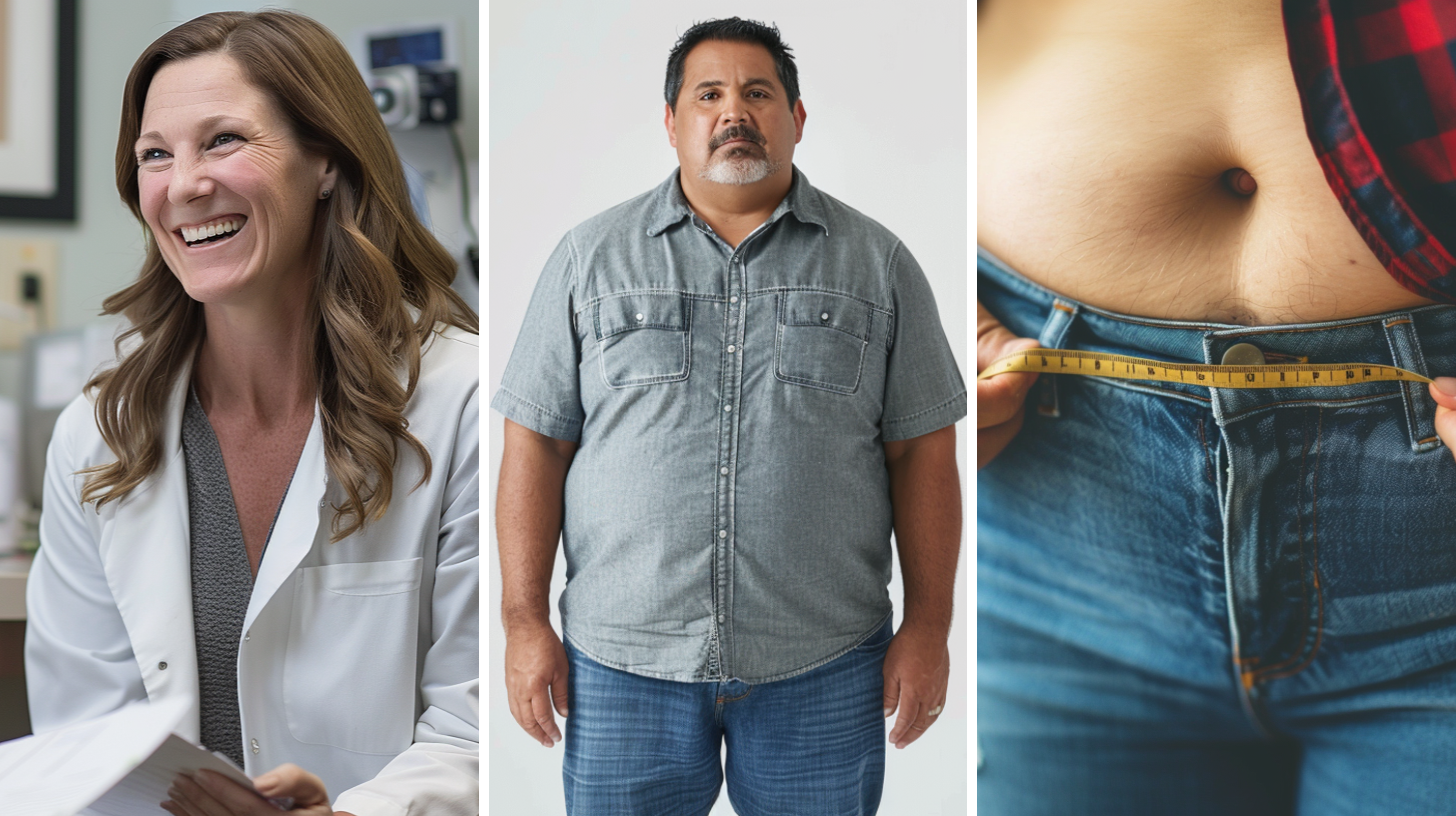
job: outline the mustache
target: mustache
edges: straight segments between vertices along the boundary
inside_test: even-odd
[[[766,140],[762,134],[750,125],[743,124],[732,126],[722,131],[711,138],[709,144],[710,152],[714,151],[730,140],[740,139],[749,141],[761,147],[765,146]]]

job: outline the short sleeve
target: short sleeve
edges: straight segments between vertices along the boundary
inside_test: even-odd
[[[580,349],[574,321],[573,290],[575,258],[568,235],[552,254],[538,280],[500,386],[491,403],[494,409],[513,422],[544,435],[568,441],[579,441],[585,414],[581,403],[578,373]]]
[[[955,423],[968,414],[966,388],[941,324],[933,294],[921,268],[903,244],[897,244],[888,267],[893,309],[881,427],[883,441],[897,441],[923,435]]]

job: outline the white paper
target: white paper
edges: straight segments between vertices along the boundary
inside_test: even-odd
[[[182,701],[165,704],[136,704],[105,716],[41,735],[0,743],[0,797],[6,816],[153,816],[165,813],[158,805],[168,798],[166,790],[178,775],[204,769],[216,771],[252,789],[251,781],[231,763],[172,734],[188,707]]]

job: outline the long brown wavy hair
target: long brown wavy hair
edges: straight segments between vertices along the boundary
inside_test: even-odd
[[[176,27],[155,41],[137,60],[126,80],[116,156],[116,180],[121,197],[143,225],[134,151],[150,82],[163,64],[218,52],[235,60],[251,85],[267,94],[289,122],[303,150],[331,159],[338,172],[332,196],[320,202],[313,232],[319,247],[314,293],[317,320],[314,364],[327,467],[348,497],[333,509],[332,540],[341,539],[384,515],[391,498],[399,442],[411,447],[423,461],[422,485],[431,475],[431,459],[423,444],[410,433],[403,412],[417,385],[422,348],[441,323],[478,334],[476,315],[450,287],[456,268],[454,260],[414,215],[400,161],[364,81],[342,44],[323,25],[298,13],[270,10],[256,13],[224,12],[208,14]],[[206,331],[202,305],[190,298],[164,260],[150,230],[146,228],[146,255],[137,282],[103,301],[103,314],[124,314],[131,327],[116,340],[120,364],[96,375],[86,386],[95,393],[96,424],[118,461],[88,469],[82,500],[99,506],[127,495],[157,469],[162,460],[164,416],[176,378],[194,356]]]

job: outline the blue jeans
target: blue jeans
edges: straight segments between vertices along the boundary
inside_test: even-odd
[[[1300,814],[1306,816],[1456,814],[1456,462],[1433,432],[1434,405],[1422,383],[1374,383],[1335,389],[1229,390],[1186,385],[1043,376],[1029,395],[1024,429],[978,479],[978,803],[982,814]],[[1233,343],[1253,343],[1271,363],[1371,362],[1432,376],[1456,374],[1456,307],[1436,306],[1328,323],[1249,327],[1153,320],[1108,313],[1046,291],[982,252],[977,298],[1011,330],[1046,345],[1217,365]]]
[[[726,774],[720,764],[720,740],[727,744],[726,775],[729,799],[739,816],[872,816],[878,809],[883,782],[886,734],[883,713],[883,660],[893,631],[888,617],[882,627],[851,651],[823,665],[787,679],[751,685],[738,680],[690,683],[646,678],[600,664],[566,642],[570,668],[563,771],[567,812],[573,816],[703,816],[711,810]]]

